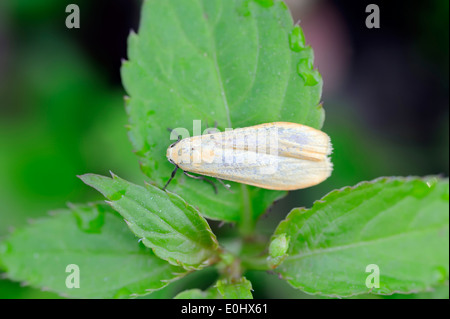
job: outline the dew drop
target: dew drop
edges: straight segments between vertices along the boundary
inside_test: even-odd
[[[76,219],[78,228],[84,232],[89,233],[100,233],[102,227],[104,223],[104,216],[105,212],[103,210],[100,206],[78,206],[72,205],[71,208]]]
[[[125,196],[126,191],[127,190],[124,189],[120,190],[110,195],[109,198],[110,200],[115,201],[120,200],[123,196],[124,194]]]
[[[151,147],[147,142],[144,142],[144,143],[141,149],[136,151],[135,150],[135,154],[141,157],[143,157],[147,154],[146,153],[150,151]]]
[[[304,34],[301,28],[297,24],[293,29],[289,35],[289,41],[290,49],[295,52],[300,52],[305,46],[305,39]]]
[[[416,198],[421,199],[425,197],[429,194],[431,184],[425,183],[422,181],[418,181],[414,182],[413,188],[411,192],[411,195]]]
[[[313,86],[319,83],[320,79],[320,75],[317,71],[312,69],[312,63],[310,59],[301,59],[297,65],[297,71],[299,75],[303,80],[305,84],[305,86]]]

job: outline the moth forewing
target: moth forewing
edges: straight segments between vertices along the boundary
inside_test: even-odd
[[[258,137],[257,134],[245,134],[243,138],[242,139],[243,146],[241,148],[242,150],[247,151],[247,152],[246,156],[242,156],[243,160],[244,158],[244,163],[249,164],[251,164],[257,162],[258,141]]]
[[[260,174],[270,175],[274,174],[278,171],[279,155],[279,143],[278,145],[279,136],[276,127],[270,128],[269,129],[265,128],[258,128],[257,141],[257,158],[263,159],[266,161],[266,165],[260,165],[259,170]]]
[[[329,156],[332,149],[329,136],[323,132],[300,124],[284,122],[275,122],[244,128],[191,137],[182,140],[173,147],[168,149],[167,156],[169,160],[185,171],[256,186],[269,189],[286,190],[293,190],[312,186],[321,182],[330,176],[332,169],[332,164]]]

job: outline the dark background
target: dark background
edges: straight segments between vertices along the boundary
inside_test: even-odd
[[[121,59],[126,58],[126,40],[130,30],[137,30],[139,17],[140,1],[122,0],[46,0],[42,1],[8,0],[0,2],[0,238],[34,218],[43,216],[50,210],[62,207],[68,202],[84,202],[88,200],[99,200],[100,196],[82,183],[75,175],[88,172],[107,174],[110,169],[126,179],[140,184],[144,179],[139,171],[137,159],[131,151],[124,126],[127,122],[122,99],[124,93],[120,79]],[[268,235],[292,207],[303,206],[310,207],[314,201],[333,189],[382,176],[399,175],[404,176],[438,174],[448,176],[449,146],[449,30],[449,1],[314,1],[286,0],[292,11],[295,22],[300,21],[308,42],[315,50],[316,64],[324,79],[323,103],[327,114],[323,130],[331,136],[335,150],[333,156],[335,169],[331,178],[316,187],[294,192],[274,206],[258,226]],[[255,288],[255,297],[287,298],[303,296],[272,276],[261,274],[248,274]],[[0,284],[0,298],[44,298],[55,296],[3,280]],[[81,13],[81,29],[65,28],[65,6],[70,3],[78,3]],[[380,6],[381,29],[367,29],[365,8],[369,2]],[[196,276],[191,276],[178,285],[174,290],[195,285]],[[208,286],[216,274],[207,271],[198,276]],[[267,292],[262,286],[268,283],[271,289]]]

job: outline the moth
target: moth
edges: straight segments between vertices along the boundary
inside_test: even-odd
[[[200,135],[179,140],[168,147],[166,155],[169,161],[176,166],[164,189],[175,176],[177,169],[182,169],[187,176],[210,181],[203,176],[209,176],[214,178],[236,182],[273,190],[294,190],[310,187],[320,183],[330,176],[333,166],[329,156],[333,150],[329,135],[321,131],[301,124],[286,122],[272,122],[249,127]],[[187,172],[203,175],[199,176],[192,175]]]

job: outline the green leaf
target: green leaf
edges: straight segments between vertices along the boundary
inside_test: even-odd
[[[63,296],[75,298],[126,298],[139,295],[144,295],[161,288],[187,272],[181,267],[174,266],[155,256],[150,249],[139,243],[137,238],[131,233],[119,215],[106,205],[71,205],[71,209],[59,210],[54,216],[40,219],[25,227],[17,230],[9,237],[0,243],[0,258],[8,278],[29,285],[58,293]],[[79,267],[80,288],[67,288],[66,281],[68,276],[75,273],[73,270],[66,272],[67,266],[73,264]]]
[[[382,296],[383,299],[449,299],[449,289],[448,282],[447,284],[434,287],[430,291],[411,294],[395,294],[386,296]]]
[[[178,299],[253,299],[252,292],[251,294],[252,288],[251,282],[244,277],[237,280],[223,279],[217,281],[216,285],[204,291],[197,289],[192,289],[184,291],[180,293],[173,298]]]
[[[433,178],[382,178],[369,182],[364,182],[352,187],[348,187],[334,191],[315,203],[311,209],[294,209],[278,227],[275,235],[286,234],[291,238],[287,258],[276,270],[293,286],[309,293],[333,296],[348,296],[370,292],[376,294],[409,293],[427,290],[448,280],[449,264],[449,181]],[[375,270],[365,268],[374,264],[379,268],[379,287],[368,288],[365,283],[376,283],[370,275],[375,274]]]
[[[212,288],[205,291],[203,291],[199,289],[192,289],[181,292],[174,297],[174,299],[219,299],[220,296],[216,288]]]
[[[110,205],[124,217],[129,227],[142,241],[146,246],[152,248],[156,255],[175,265],[181,265],[188,269],[200,268],[209,264],[216,258],[216,250],[218,246],[216,238],[205,219],[199,215],[197,210],[185,202],[178,196],[169,192],[165,192],[152,185],[145,187],[134,185],[114,175],[110,178],[92,174],[87,174],[80,177],[85,183],[95,188],[110,200]]]
[[[295,122],[318,128],[322,126],[324,115],[320,102],[322,83],[320,75],[313,67],[313,53],[311,48],[304,43],[303,34],[298,26],[294,28],[292,18],[286,5],[282,1],[222,0],[146,0],[143,5],[139,34],[131,34],[128,41],[128,60],[122,66],[122,81],[130,97],[126,103],[129,116],[129,135],[135,151],[140,158],[142,169],[155,185],[162,188],[170,176],[174,166],[166,160],[166,149],[173,142],[167,129],[186,128],[191,136],[201,134],[207,125],[212,126],[216,120],[219,129],[244,127],[275,121]],[[168,188],[198,208],[201,213],[208,218],[241,223],[244,232],[250,232],[255,221],[273,201],[286,193],[231,183],[231,192],[219,187],[219,193],[215,194],[212,187],[207,183],[178,174]],[[202,131],[193,132],[193,120],[202,120]]]
[[[215,287],[216,287],[223,299],[253,299],[252,292],[251,294],[252,288],[251,282],[244,277],[243,277],[238,280],[223,279],[218,281]]]

